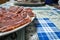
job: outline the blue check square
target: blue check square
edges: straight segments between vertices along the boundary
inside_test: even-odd
[[[46,23],[50,26],[48,27],[57,27],[52,23]]]

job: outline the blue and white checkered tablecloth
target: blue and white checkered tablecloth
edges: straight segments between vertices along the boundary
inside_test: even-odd
[[[36,14],[36,17],[34,23],[35,23],[35,26],[37,28],[37,33],[39,38],[39,40],[60,40],[60,29],[58,29],[56,25],[54,24],[54,22],[52,22],[52,20],[50,20],[51,18],[50,17],[52,17],[52,19],[55,18],[51,16],[49,14],[50,14],[50,12],[53,12],[54,14],[51,14],[52,15],[56,14],[57,15],[58,12],[57,11],[59,11],[60,12],[60,11],[54,8],[54,9],[50,9],[50,7],[31,7],[33,9]],[[48,14],[48,15],[44,15],[44,14]],[[42,12],[44,12],[44,14]],[[42,17],[41,15],[43,15]],[[48,16],[47,18],[46,16]],[[51,11],[49,12],[49,11]],[[57,20],[55,19],[55,20]],[[49,15],[49,16],[48,16]],[[43,17],[44,16],[44,17]],[[49,16],[50,16],[50,17]]]
[[[37,30],[37,35],[38,33],[39,40],[60,40],[60,30],[55,26],[57,25],[53,25],[55,24],[48,19],[50,18],[35,18],[35,23]]]

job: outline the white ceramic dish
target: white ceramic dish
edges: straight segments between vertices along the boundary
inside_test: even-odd
[[[32,17],[31,20],[32,21],[24,25],[14,29],[15,30],[13,30],[6,32],[0,33],[0,37],[1,36],[7,35],[14,32],[23,28],[29,24],[33,21],[35,17]],[[6,8],[10,7],[10,6],[1,6]],[[15,5],[10,4],[12,5],[11,6],[13,6]],[[6,3],[6,5],[7,5],[7,4]],[[25,7],[24,6],[24,8],[25,8]]]
[[[15,30],[13,30],[6,32],[0,33],[0,36],[3,36],[14,32],[23,28],[29,24],[33,21],[35,17],[32,17],[31,20],[32,21],[24,25],[14,29]]]

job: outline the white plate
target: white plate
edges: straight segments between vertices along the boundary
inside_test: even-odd
[[[35,16],[31,18],[31,22],[27,23],[24,25],[14,29],[15,30],[13,30],[6,32],[0,33],[0,36],[3,36],[14,32],[23,28],[29,24],[34,20]],[[33,12],[35,15],[34,11]]]
[[[33,21],[35,17],[32,17],[31,20],[32,21],[24,25],[14,29],[15,30],[13,30],[6,32],[0,33],[0,36],[3,36],[14,32],[23,28],[29,24]]]

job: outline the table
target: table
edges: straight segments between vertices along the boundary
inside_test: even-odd
[[[57,9],[53,7],[47,5],[43,7],[29,7],[32,8],[34,13],[36,13],[36,17],[34,21],[34,25],[30,28],[33,28],[35,26],[37,29],[36,28],[37,32],[37,33],[39,40],[60,40],[60,23],[59,25],[60,19],[60,13],[59,15],[60,11],[60,10]],[[28,35],[28,36],[33,35],[34,37],[34,34],[32,34]],[[35,36],[35,39],[34,40],[37,38]],[[34,38],[32,36],[30,37]],[[59,20],[59,21],[58,22],[58,20]],[[27,29],[28,29],[28,28],[27,27]],[[31,40],[31,39],[30,38],[30,40]],[[32,38],[32,40],[33,40],[33,39]]]
[[[40,40],[60,40],[60,26],[59,22],[60,22],[60,16],[59,17],[60,13],[59,15],[60,10],[57,9],[49,6],[45,6],[47,7],[32,7],[32,8],[36,14],[35,25],[36,29],[37,27],[37,32],[39,39]],[[59,25],[58,27],[57,25],[58,25]],[[57,23],[58,23],[59,24],[57,24]],[[58,30],[58,28],[59,28],[59,29]],[[58,20],[59,20],[59,21],[58,21]]]
[[[60,22],[59,24],[60,20],[60,13],[59,15],[60,11],[60,10],[57,9],[53,7],[46,5],[48,6],[38,7],[29,7],[32,8],[35,13],[36,13],[36,17],[32,23],[25,28],[25,33],[23,33],[24,35],[21,36],[24,36],[25,34],[25,38],[27,40],[60,40]],[[25,40],[22,38],[21,38],[21,39]],[[20,35],[19,38],[21,37]],[[17,40],[16,38],[15,40]],[[8,6],[8,5],[7,4],[7,6]],[[6,7],[6,6],[5,5],[5,7]],[[58,30],[58,28],[59,28],[59,29]],[[23,29],[22,28],[22,30],[23,30]]]

